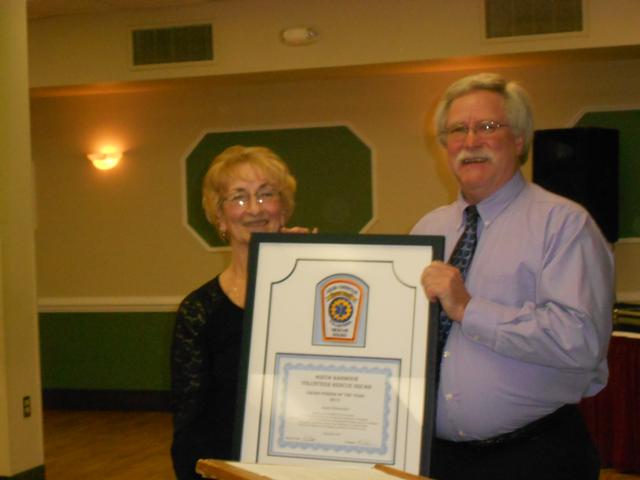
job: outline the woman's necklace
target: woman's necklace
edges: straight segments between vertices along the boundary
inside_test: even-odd
[[[246,285],[245,281],[236,281],[231,285],[230,289],[232,293],[241,292],[245,291]]]
[[[246,283],[246,278],[243,276],[234,274],[230,271],[225,282],[228,296],[232,299],[233,302],[239,306],[244,306],[245,301]]]

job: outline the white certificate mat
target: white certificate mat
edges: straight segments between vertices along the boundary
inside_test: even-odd
[[[241,461],[254,463],[293,464],[386,465],[416,474],[427,472],[435,401],[433,386],[436,326],[429,318],[437,318],[437,306],[428,304],[420,283],[421,272],[429,263],[442,258],[442,237],[387,235],[281,235],[257,234],[252,237],[246,316],[250,331],[245,350],[246,383],[240,387],[246,392],[241,435]]]

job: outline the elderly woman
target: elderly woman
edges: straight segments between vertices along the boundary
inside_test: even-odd
[[[172,350],[172,406],[174,413],[174,429],[172,449],[173,464],[178,480],[202,478],[195,473],[195,464],[199,458],[233,459],[234,426],[237,405],[244,400],[238,397],[239,361],[244,326],[243,317],[246,289],[248,250],[251,234],[255,232],[307,232],[302,228],[283,228],[293,211],[296,182],[283,161],[269,148],[234,146],[224,151],[214,159],[204,179],[202,201],[208,219],[216,228],[221,238],[229,243],[231,250],[230,262],[223,272],[188,295],[181,304],[177,313]]]

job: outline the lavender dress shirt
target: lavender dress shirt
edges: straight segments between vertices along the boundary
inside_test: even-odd
[[[501,190],[477,205],[481,218],[478,228],[479,242],[465,282],[471,297],[462,322],[453,322],[443,355],[436,413],[436,437],[455,441],[483,439],[514,430],[552,412],[566,403],[578,403],[582,397],[593,395],[605,386],[608,375],[606,354],[611,331],[611,321],[614,298],[614,268],[611,248],[586,210],[577,204],[525,181],[521,173],[517,173]],[[463,211],[467,204],[461,196],[454,203],[437,209],[423,217],[412,230],[412,234],[445,235],[445,259],[449,257],[463,227]]]

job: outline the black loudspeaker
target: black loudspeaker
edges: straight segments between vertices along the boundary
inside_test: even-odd
[[[618,238],[618,174],[619,170],[618,149],[618,130],[593,127],[540,130],[534,132],[533,153],[533,181],[546,189],[571,199],[583,205],[590,213],[601,229],[608,241],[614,243]]]

